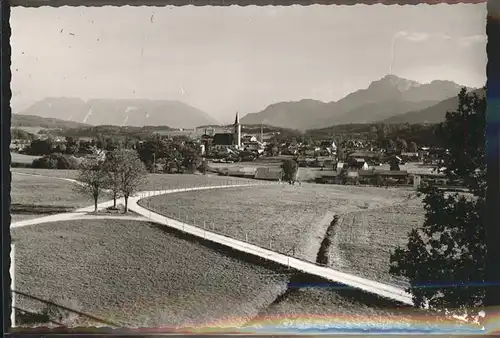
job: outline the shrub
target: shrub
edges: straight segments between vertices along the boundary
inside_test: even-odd
[[[36,159],[32,162],[32,167],[39,169],[77,169],[79,164],[76,158],[65,155],[58,153],[47,155],[40,158]]]
[[[28,163],[11,162],[11,163],[10,167],[13,168],[32,168],[32,164]]]
[[[202,161],[202,162],[198,168],[198,171],[203,174],[207,174],[206,173],[208,170],[208,163],[206,161]]]

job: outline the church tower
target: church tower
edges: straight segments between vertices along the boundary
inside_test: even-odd
[[[239,121],[239,115],[237,111],[234,126],[234,144],[237,148],[241,148],[241,125]]]

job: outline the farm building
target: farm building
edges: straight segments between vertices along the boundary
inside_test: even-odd
[[[315,179],[316,183],[331,184],[339,184],[340,182],[340,175],[338,172],[334,171],[329,171],[327,172],[321,172],[321,174]]]
[[[408,161],[416,161],[421,160],[421,155],[417,152],[402,152],[400,155],[403,160]]]
[[[410,176],[407,171],[402,171],[404,170],[399,171],[383,170],[373,170],[372,172],[372,176],[377,176],[381,177],[384,181],[401,184],[408,184],[410,181]]]
[[[248,178],[254,178],[256,174],[256,168],[248,167],[228,167],[230,168],[225,168],[220,170],[219,172],[224,175],[229,176],[241,177]]]
[[[281,181],[282,179],[283,172],[281,168],[280,168],[259,167],[256,171],[254,177],[255,179],[264,180]]]
[[[373,151],[356,151],[351,153],[347,156],[350,158],[357,158],[370,159],[374,159],[380,157],[381,155],[380,153]]]

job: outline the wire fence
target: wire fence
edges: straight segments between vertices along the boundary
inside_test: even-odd
[[[204,238],[206,233],[211,233],[234,239],[257,247],[277,253],[311,264],[321,267],[328,267],[328,264],[320,263],[316,261],[296,256],[299,252],[296,244],[291,243],[287,245],[281,241],[277,240],[278,235],[273,236],[269,235],[265,240],[262,235],[257,239],[253,235],[256,231],[233,231],[230,225],[213,221],[207,221],[206,216],[197,217],[196,215],[178,210],[175,212],[169,212],[157,210],[158,205],[150,198],[161,194],[156,189],[145,194],[139,204],[149,211],[149,218],[154,213],[164,216],[167,227],[170,219],[182,224],[182,230],[186,232],[184,226],[193,226],[204,230]],[[200,182],[183,186],[179,183],[168,184],[162,185],[160,190],[165,191],[171,190],[178,191],[187,191],[206,190],[212,188],[224,188],[235,187],[243,185],[264,186],[287,184],[286,182],[278,181],[246,180],[229,180],[223,180]]]

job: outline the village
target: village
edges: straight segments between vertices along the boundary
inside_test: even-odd
[[[294,140],[272,141],[275,135],[253,134],[242,134],[238,116],[236,117],[232,132],[216,133],[208,129],[198,141],[201,149],[201,155],[207,158],[213,171],[223,175],[268,180],[282,180],[283,173],[280,164],[285,159],[293,159],[298,166],[296,181],[338,184],[366,184],[379,186],[400,185],[413,185],[416,189],[422,182],[431,181],[439,185],[454,185],[444,179],[443,168],[439,166],[442,159],[446,154],[446,150],[433,147],[422,147],[406,151],[402,149],[391,149],[379,148],[362,141],[350,139],[337,146],[334,139],[305,142]]]
[[[77,138],[52,135],[50,131],[44,130],[36,133],[14,132],[11,144],[11,153],[16,154],[24,154],[36,156],[62,156],[77,166],[83,156],[97,152],[111,151],[121,144],[128,148],[137,149],[151,173],[182,173],[194,162],[194,170],[220,175],[272,181],[282,181],[283,175],[282,164],[284,160],[294,160],[297,166],[295,182],[310,182],[326,184],[344,184],[384,186],[412,186],[417,189],[423,182],[432,182],[438,185],[452,187],[460,186],[457,182],[450,182],[444,179],[443,168],[440,164],[447,150],[423,145],[417,146],[414,142],[405,146],[390,146],[382,147],[374,142],[349,138],[336,141],[334,136],[328,139],[319,139],[288,137],[281,135],[279,131],[264,133],[262,127],[242,126],[236,113],[234,125],[227,127],[207,127],[173,130],[163,134],[151,133],[147,139],[118,141],[111,138],[104,140],[99,138],[83,137]],[[156,146],[147,143],[158,142],[169,145],[162,151],[158,151]],[[172,152],[178,154],[175,166],[167,159],[173,156]],[[33,162],[22,166],[42,167],[46,165]],[[182,148],[189,150],[187,155],[182,155],[187,151],[176,151]],[[72,169],[72,165],[64,166],[59,169]],[[57,165],[48,168],[58,169]]]

